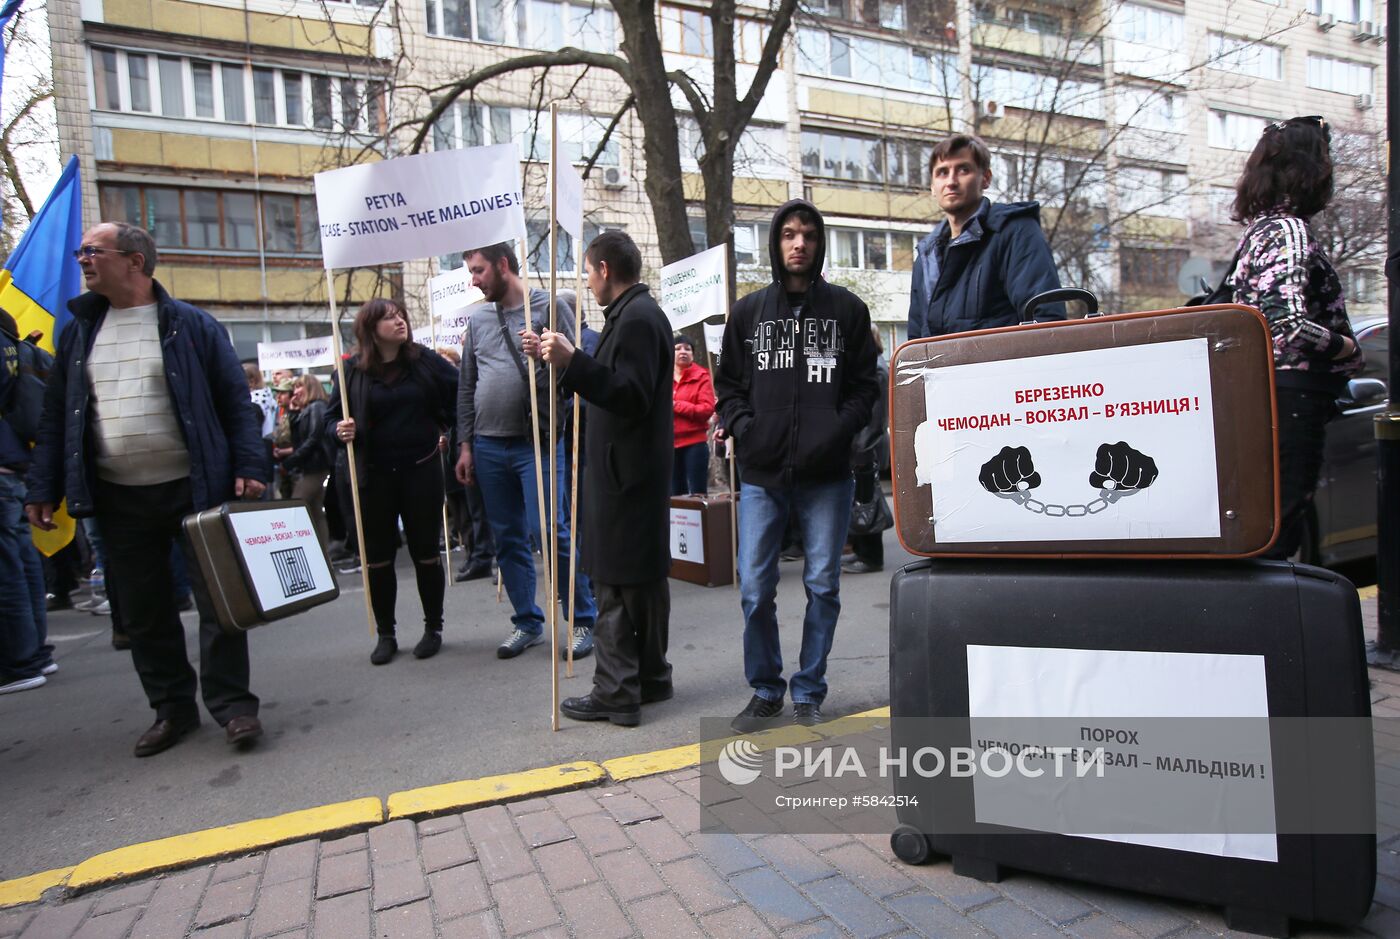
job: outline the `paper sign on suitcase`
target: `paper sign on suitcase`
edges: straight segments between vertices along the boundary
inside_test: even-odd
[[[1117,315],[972,332],[907,343],[897,350],[891,368],[890,392],[896,527],[907,550],[922,555],[1083,556],[1247,556],[1267,549],[1276,529],[1275,425],[1271,341],[1264,318],[1248,307],[1229,306]]]
[[[235,502],[188,516],[183,523],[207,586],[219,623],[226,631],[237,632],[334,600],[340,591],[304,502],[296,500],[279,502]]]

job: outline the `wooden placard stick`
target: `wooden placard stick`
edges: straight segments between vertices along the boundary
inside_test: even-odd
[[[444,558],[446,581],[448,586],[454,585],[451,558],[451,535],[448,517],[446,497],[446,470],[441,453],[439,453],[439,463],[442,468],[442,472],[444,488],[444,499],[442,507],[442,517],[444,541]],[[437,353],[438,345],[436,313],[432,308],[430,291],[429,315],[431,340],[433,352]],[[438,264],[435,258],[429,258],[430,283],[434,271],[438,270]]]
[[[367,620],[372,636],[377,633],[371,602],[371,596],[365,547],[365,541],[355,456],[355,444],[353,439],[346,442],[353,512]],[[326,279],[334,357],[342,409],[342,419],[351,419],[348,389],[346,381],[339,328],[339,319],[332,269],[326,269]]]
[[[549,552],[552,562],[549,567],[548,603],[551,640],[552,709],[551,716],[553,730],[559,730],[559,697],[558,572],[557,568],[559,523],[558,512],[558,461],[556,457],[558,443],[556,418],[557,402],[557,368],[549,363],[549,394],[548,409],[549,431],[549,495],[550,509],[549,542],[541,550]],[[549,331],[556,332],[557,272],[557,199],[558,133],[558,104],[550,104],[550,165],[548,250],[549,254]]]

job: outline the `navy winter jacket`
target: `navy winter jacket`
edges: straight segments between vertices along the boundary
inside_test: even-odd
[[[207,509],[234,498],[235,477],[268,482],[264,447],[244,372],[225,329],[208,313],[170,296],[159,283],[152,283],[158,307],[158,327],[169,392],[190,456],[190,481],[194,512]],[[106,298],[90,291],[68,302],[74,318],[61,334],[48,384],[34,459],[27,481],[29,503],[57,503],[66,497],[70,514],[76,518],[93,515],[96,474],[90,386],[84,366],[110,304]]]
[[[907,338],[914,339],[1017,324],[1021,305],[1037,293],[1061,287],[1053,257],[1039,224],[1039,203],[992,203],[984,198],[980,211],[946,247],[940,261],[934,253],[938,241],[949,236],[949,224],[946,219],[918,243],[913,269]],[[1064,320],[1066,313],[1062,303],[1041,306],[1033,316],[1037,321]],[[930,272],[937,277],[931,284]]]

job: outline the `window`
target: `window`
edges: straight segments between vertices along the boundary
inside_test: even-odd
[[[272,69],[260,68],[253,68],[253,77],[254,107],[256,122],[262,124],[277,124],[276,107],[276,75]]]
[[[126,54],[131,105],[129,110],[143,112],[148,112],[152,110],[149,68],[149,59],[147,55]]]
[[[840,78],[904,90],[928,92],[954,98],[960,94],[955,56],[943,53],[927,53],[902,44],[861,37],[849,37],[819,29],[803,28],[798,31],[799,71],[808,74]]]
[[[92,58],[93,70],[94,91],[98,109],[121,110],[121,104],[117,65],[116,51],[104,49],[94,49]]]
[[[193,62],[191,66],[192,70],[195,110],[195,116],[211,118],[215,117],[215,103],[212,64],[207,62]]]
[[[1352,23],[1364,21],[1371,21],[1375,19],[1372,0],[1312,0],[1311,10],[1318,15],[1332,15],[1337,21]]]
[[[428,34],[503,44],[506,40],[506,0],[428,0],[426,7]]]
[[[1137,129],[1169,133],[1184,133],[1185,129],[1183,113],[1184,103],[1179,96],[1162,93],[1152,89],[1130,86],[1119,89],[1115,117],[1118,122]]]
[[[245,101],[244,77],[245,71],[241,65],[223,64],[221,68],[222,94],[225,121],[242,123],[247,120]]]
[[[517,142],[525,159],[546,163],[550,158],[549,114],[508,107],[458,102],[443,114],[433,129],[434,149],[448,149]],[[589,115],[560,113],[560,160],[582,164],[595,153],[610,119]],[[620,140],[614,133],[597,160],[597,165],[618,165],[620,158]]]
[[[925,169],[932,146],[916,141],[872,138],[822,130],[803,130],[801,137],[802,170],[805,175],[914,187],[922,187],[925,183]]]
[[[702,57],[712,57],[714,48],[713,24],[707,11],[664,5],[661,9],[662,23],[662,46],[664,51]]]
[[[330,130],[333,125],[332,85],[329,76],[313,75],[311,81],[312,124],[317,129]]]
[[[1177,275],[1189,256],[1189,251],[1182,249],[1155,249],[1123,247],[1120,252],[1120,265],[1122,280],[1125,286],[1141,289],[1170,291],[1174,294],[1178,292]]]
[[[1209,113],[1208,142],[1211,147],[1241,151],[1252,151],[1268,122],[1265,118],[1211,109]]]
[[[1347,294],[1352,301],[1358,303],[1370,303],[1377,300],[1377,279],[1375,270],[1353,269],[1346,274]]]
[[[734,255],[737,266],[755,266],[767,269],[770,264],[769,242],[770,234],[770,225],[765,222],[737,222],[734,228]]]
[[[975,69],[975,95],[981,101],[996,101],[1008,106],[1026,109],[1095,119],[1101,117],[1103,92],[1102,86],[1098,83],[1075,80],[1018,69],[982,65]]]
[[[706,219],[702,217],[689,216],[687,220],[689,234],[697,252],[705,250],[709,248],[706,226]]]
[[[1185,173],[1138,167],[1121,167],[1118,173],[1118,187],[1120,211],[1151,216],[1184,217],[1187,213],[1187,199],[1188,181]]]
[[[829,228],[828,232],[830,240],[830,260],[832,267],[840,269],[857,269],[861,267],[860,237],[861,233],[857,230],[834,228]]]
[[[1277,46],[1253,40],[1233,37],[1211,32],[1208,68],[1264,79],[1277,80],[1282,79],[1282,50]]]
[[[1307,60],[1307,85],[1312,88],[1353,95],[1373,94],[1375,83],[1373,66],[1309,53]]]
[[[285,107],[285,122],[290,125],[297,126],[304,126],[306,122],[303,87],[303,75],[298,72],[283,72],[282,76]]]
[[[259,195],[245,191],[105,184],[98,189],[104,219],[134,223],[151,230],[161,251],[186,249],[253,254],[259,250],[258,199],[262,200],[262,246],[268,254],[315,256],[321,251],[314,196],[270,193]]]
[[[895,269],[908,270],[912,262],[913,241],[908,233],[834,227],[828,229],[829,242],[828,257],[832,269],[886,271]],[[903,268],[892,267],[892,257],[897,256]]]
[[[161,91],[161,114],[170,117],[182,117],[186,114],[184,90],[184,68],[182,59],[161,56],[159,60],[159,75]]]
[[[1182,72],[1186,69],[1184,16],[1179,13],[1133,3],[1124,3],[1113,13],[1112,32],[1115,42],[1114,46],[1115,68],[1120,72],[1158,79]]]
[[[522,46],[552,51],[564,45],[573,45],[586,50],[611,53],[616,49],[614,12],[603,4],[581,3],[569,3],[562,0],[518,0],[516,7],[517,31]]]
[[[902,30],[905,26],[904,4],[903,0],[879,0],[878,8],[880,26],[889,29]]]

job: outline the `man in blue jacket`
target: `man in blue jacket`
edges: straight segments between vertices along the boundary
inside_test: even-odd
[[[134,746],[138,758],[162,752],[199,725],[195,674],[186,655],[184,634],[173,597],[171,565],[166,562],[177,539],[185,550],[200,619],[200,678],[205,706],[225,731],[228,742],[243,747],[262,734],[257,697],[250,693],[247,636],[225,634],[218,625],[198,568],[180,534],[183,517],[238,497],[257,499],[268,482],[262,440],[241,364],[224,328],[206,312],[172,297],[152,278],[158,251],[148,231],[123,223],[102,223],[87,231],[76,254],[88,292],[68,303],[74,318],[60,336],[28,480],[27,514],[32,524],[48,530],[57,504],[64,498],[73,517],[95,516],[105,541],[107,590],[119,600],[130,638],[134,665],[157,719]]]
[[[982,194],[992,179],[990,153],[985,143],[976,136],[958,134],[937,144],[930,159],[931,193],[946,217],[918,244],[913,269],[907,338],[914,339],[1017,324],[1023,303],[1040,292],[1060,287],[1055,263],[1039,223],[1040,206],[1037,202],[993,203]],[[1064,305],[1056,303],[1040,307],[1034,314],[1037,321],[1065,319]]]

